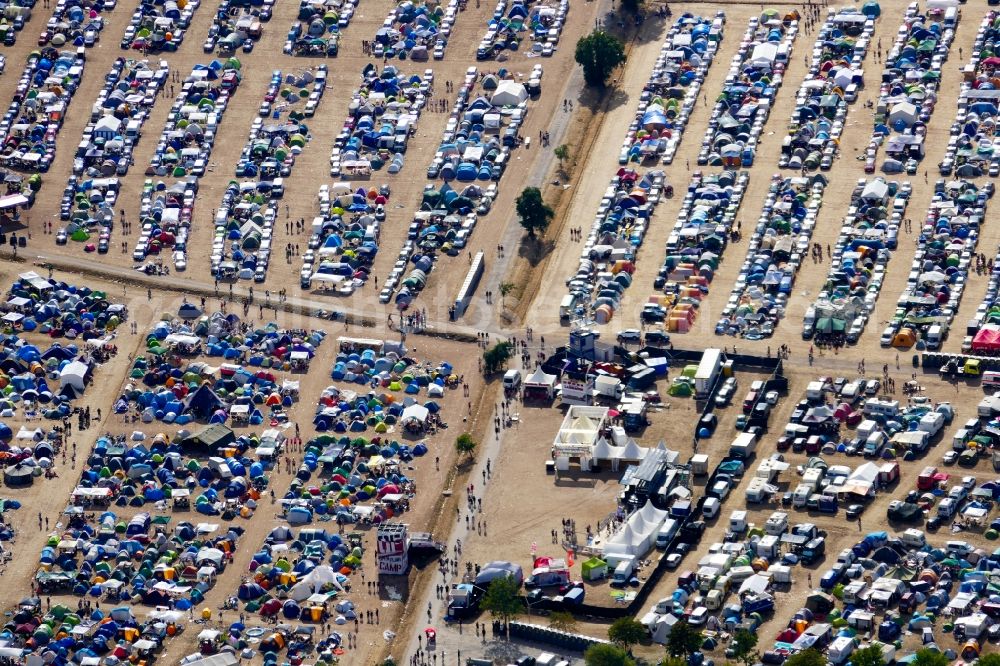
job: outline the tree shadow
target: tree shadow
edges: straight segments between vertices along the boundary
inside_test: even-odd
[[[607,113],[629,102],[629,96],[626,91],[610,83],[602,89],[584,87],[575,102],[593,113]]]
[[[484,656],[494,661],[494,663],[513,663],[523,654],[520,646],[515,643],[500,639],[494,639],[488,642],[484,651]]]
[[[518,252],[519,256],[529,262],[532,268],[537,267],[538,264],[555,249],[555,240],[538,237],[532,238],[524,234],[519,245]]]
[[[654,41],[661,41],[664,27],[671,20],[656,14],[647,14],[641,24],[636,26],[634,17],[626,13],[618,11],[609,11],[602,18],[602,26],[605,31],[613,35],[625,44],[632,42],[637,46]],[[629,94],[615,84],[623,74],[627,62],[613,74],[610,82],[602,89],[583,87],[576,102],[593,112],[609,112],[629,102]]]

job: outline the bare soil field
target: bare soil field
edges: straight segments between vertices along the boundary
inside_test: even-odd
[[[410,471],[420,487],[406,519],[412,530],[433,531],[457,561],[455,573],[443,577],[431,566],[389,584],[378,597],[356,582],[351,596],[360,611],[380,609],[380,623],[359,625],[357,649],[349,650],[342,663],[374,664],[389,653],[401,662],[416,653],[426,623],[438,628],[437,655],[448,664],[462,656],[490,655],[504,663],[523,647],[443,621],[445,600],[435,588],[469,566],[504,558],[530,565],[531,554],[565,555],[550,535],[564,517],[576,520],[578,536],[614,511],[620,473],[546,475],[544,465],[563,414],[561,408],[512,404],[517,424],[495,431],[499,382],[481,379],[475,335],[488,332],[492,341],[534,332],[527,351],[534,356],[564,342],[568,330],[558,320],[558,307],[583,245],[570,239],[568,228],[588,227],[609,179],[615,174],[621,143],[668,26],[652,17],[636,30],[607,15],[614,3],[593,0],[574,3],[554,58],[531,57],[522,49],[504,62],[475,62],[475,50],[495,6],[487,0],[474,0],[459,14],[444,60],[400,63],[404,71],[434,70],[434,100],[454,101],[444,82],[460,82],[470,65],[485,71],[507,70],[522,78],[538,62],[545,68],[542,96],[530,102],[523,136],[534,140],[516,150],[491,212],[481,220],[468,249],[487,254],[487,274],[465,319],[449,324],[447,313],[467,272],[467,256],[441,256],[415,306],[425,311],[431,336],[409,335],[409,354],[428,361],[450,360],[471,386],[469,398],[449,393],[442,410],[449,427],[427,440],[432,455],[417,459]],[[308,123],[311,139],[296,162],[280,204],[274,251],[266,283],[253,285],[256,296],[286,288],[290,298],[263,317],[284,326],[325,329],[330,335],[314,360],[290,416],[308,440],[316,399],[330,379],[338,334],[396,339],[385,323],[395,306],[379,304],[372,280],[348,299],[304,292],[299,286],[300,256],[282,257],[287,243],[304,250],[308,236],[287,232],[282,222],[315,217],[319,185],[330,184],[329,157],[363,67],[373,60],[362,53],[362,40],[371,40],[394,4],[388,0],[361,0],[335,59],[297,58],[281,54],[285,34],[297,14],[296,2],[279,2],[253,53],[241,54],[243,80],[225,116],[195,204],[187,271],[156,279],[137,274],[130,253],[119,252],[119,240],[133,246],[136,238],[116,227],[109,255],[87,254],[79,242],[61,246],[41,230],[44,221],[59,229],[59,199],[72,169],[73,155],[105,74],[117,56],[136,57],[117,45],[137,0],[122,0],[107,21],[100,44],[87,51],[86,73],[59,134],[57,153],[37,201],[14,230],[31,237],[14,262],[6,246],[0,280],[5,289],[19,272],[56,265],[55,278],[103,289],[128,305],[137,335],[126,326],[117,332],[118,355],[99,369],[93,385],[76,404],[105,416],[85,431],[72,433],[82,461],[99,435],[132,432],[110,409],[151,324],[164,312],[175,313],[185,295],[209,297],[210,310],[218,303],[209,269],[214,213],[229,182],[273,70],[289,71],[326,62],[331,72],[319,111]],[[800,339],[801,318],[826,280],[830,259],[802,264],[785,316],[770,341],[718,339],[712,332],[746,252],[746,242],[729,245],[691,333],[673,340],[679,348],[722,346],[764,354],[788,344],[789,394],[781,400],[756,456],[759,461],[775,452],[777,435],[809,382],[820,375],[853,376],[862,358],[873,368],[886,364],[899,385],[911,375],[910,353],[879,348],[878,336],[904,286],[916,244],[905,234],[890,263],[878,307],[858,344],[836,352],[817,350],[812,368],[805,362],[812,345]],[[616,317],[600,330],[606,340],[621,329],[637,327],[687,184],[694,166],[711,110],[748,19],[764,7],[742,3],[670,3],[675,16],[686,10],[706,17],[725,10],[726,33],[672,165],[661,167],[679,195],[660,203],[637,258],[635,278]],[[55,479],[37,479],[31,488],[3,490],[25,506],[3,516],[15,528],[14,557],[0,571],[8,585],[7,606],[27,594],[44,540],[57,525],[81,470],[58,460]],[[426,170],[441,140],[448,114],[424,109],[398,175],[377,172],[351,186],[391,186],[391,196],[372,274],[382,278],[390,271],[427,183]],[[866,85],[851,109],[812,241],[825,247],[837,238],[852,188],[864,172],[858,157],[872,132],[872,113],[864,104],[877,98],[880,65],[872,48],[865,63]],[[908,217],[922,220],[931,198],[937,163],[943,156],[964,64],[971,49],[982,7],[965,4],[928,131],[927,153],[913,182]],[[543,186],[557,177],[552,148],[541,148],[536,137],[547,130],[555,147],[566,137],[589,136],[587,154],[574,153],[551,234],[543,263],[516,261],[526,251],[513,200],[525,185]],[[783,83],[765,127],[738,218],[748,224],[757,217],[765,197],[816,33],[800,29]],[[564,101],[594,103],[573,60],[574,44],[600,20],[626,37],[629,57],[592,122],[579,128]],[[696,412],[693,401],[667,397],[666,381],[656,387],[664,401],[637,440],[644,447],[662,442],[686,459],[692,454]],[[246,576],[251,556],[278,521],[274,506],[264,502],[251,520],[237,519],[245,530],[234,560],[207,596],[205,605],[215,612]],[[173,98],[169,85],[147,120],[116,204],[131,222],[137,219],[145,167],[149,163]],[[879,495],[863,515],[861,531],[884,529],[886,504],[912,488],[923,464],[938,464],[948,445],[937,443],[922,460],[903,463],[899,485]],[[38,6],[14,47],[0,47],[8,65],[0,80],[0,104],[12,97],[23,64],[51,11]],[[179,52],[158,56],[183,76],[214,57],[201,51],[216,3],[204,1]],[[730,510],[748,508],[753,522],[761,525],[774,507],[744,506],[745,477],[681,568],[693,568],[709,545],[722,539]],[[929,396],[957,405],[956,423],[972,417],[983,391],[978,386],[946,383],[919,372]],[[761,637],[775,636],[811,589],[800,567],[791,587],[778,593],[778,611],[761,627]],[[858,539],[858,527],[842,518],[796,512],[794,520],[814,522],[828,534],[827,559]],[[716,462],[728,449],[740,405],[720,409],[718,431],[697,448]],[[516,310],[527,314],[510,322],[500,317],[501,301],[487,303],[484,294],[506,280],[524,286]],[[907,2],[887,0],[873,40],[890,43]],[[195,650],[200,623],[193,619],[184,635],[170,643],[160,660],[171,664]],[[986,288],[986,276],[972,275],[955,322],[960,325],[973,313]],[[467,428],[479,443],[473,460],[458,461],[453,442]],[[365,328],[308,316],[320,309],[343,311],[369,324]],[[989,219],[979,241],[979,251],[993,256],[1000,234]],[[367,530],[363,572],[374,578],[374,534]],[[280,464],[272,473],[271,487],[283,492],[293,478]],[[606,636],[606,625],[580,617],[579,631]],[[669,596],[676,579],[667,575],[649,599]],[[473,512],[463,509],[468,486],[483,503]],[[658,645],[642,645],[638,654],[652,659],[663,653]],[[992,476],[985,462],[971,472],[982,482]],[[965,533],[961,536],[992,551],[981,534]],[[155,423],[143,428],[150,434],[177,430]],[[249,296],[250,282],[237,284],[233,296]],[[739,371],[742,390],[759,376]],[[587,593],[613,601],[606,585]],[[953,334],[945,349],[957,351],[962,337]],[[804,454],[786,454],[792,466],[806,462]],[[52,528],[37,530],[39,512]],[[22,421],[5,419],[16,432]],[[790,470],[782,483],[795,482]]]

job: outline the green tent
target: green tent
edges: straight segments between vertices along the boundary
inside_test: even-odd
[[[597,557],[593,557],[582,564],[582,572],[584,580],[593,581],[602,579],[607,576],[608,566],[606,562]]]

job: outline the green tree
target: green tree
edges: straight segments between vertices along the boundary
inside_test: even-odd
[[[581,38],[576,44],[575,61],[582,66],[586,83],[590,87],[604,88],[608,78],[615,69],[625,61],[626,57],[622,42],[612,35],[601,30],[595,30],[591,34]]]
[[[506,296],[510,294],[514,290],[515,286],[512,282],[501,282],[498,286],[498,290],[501,296],[502,306],[505,307],[505,300]]]
[[[992,654],[988,654],[980,657],[978,661],[978,666],[1000,666],[1000,653],[994,653]]]
[[[751,666],[759,660],[760,656],[756,648],[758,642],[758,638],[757,634],[745,629],[740,629],[735,633],[731,647],[734,653],[734,658],[746,666]]]
[[[867,647],[857,650],[851,654],[850,661],[853,666],[885,666],[884,656],[882,650],[879,646],[872,645]]]
[[[457,451],[461,456],[471,457],[476,449],[477,443],[470,433],[466,432],[460,435],[456,438],[455,445]]]
[[[548,620],[549,626],[557,630],[569,633],[574,632],[577,627],[577,622],[572,613],[565,611],[554,611],[550,613]]]
[[[689,624],[685,619],[681,619],[672,626],[666,647],[668,654],[674,657],[689,657],[701,648],[703,641],[702,633],[697,629]]]
[[[481,608],[489,612],[491,616],[503,622],[504,626],[508,627],[510,621],[524,612],[524,606],[519,594],[519,587],[512,577],[502,576],[492,580],[487,589],[480,604]]]
[[[816,649],[811,648],[799,652],[789,657],[785,662],[784,666],[827,666],[827,659]]]
[[[621,8],[625,11],[631,14],[637,14],[642,6],[642,0],[621,0]]]
[[[949,666],[950,660],[943,654],[934,650],[922,649],[916,652],[914,659],[910,662],[911,666]]]
[[[516,210],[521,226],[527,231],[530,238],[534,239],[537,231],[544,232],[555,214],[551,207],[544,203],[541,192],[538,187],[525,187],[516,200]]]
[[[604,644],[593,644],[584,652],[584,661],[587,666],[635,666],[634,660],[621,648],[614,645]]]
[[[648,633],[644,625],[631,617],[621,617],[613,622],[608,629],[608,637],[610,641],[624,649],[627,653],[631,653],[631,647],[647,637]]]
[[[513,353],[512,345],[508,342],[500,342],[491,347],[483,353],[484,370],[485,374],[490,375],[504,368],[507,362]]]
[[[569,145],[563,144],[554,148],[553,152],[555,156],[558,160],[560,164],[560,169],[564,169],[564,163],[570,157]]]

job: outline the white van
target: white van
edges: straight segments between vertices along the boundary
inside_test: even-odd
[[[626,584],[633,573],[634,569],[634,559],[630,559],[620,562],[615,568],[612,578],[612,582],[616,584],[622,585]]]
[[[577,296],[574,294],[568,294],[563,297],[559,307],[559,315],[561,320],[569,319],[574,312],[577,302]]]
[[[661,527],[658,532],[656,538],[656,547],[663,549],[668,545],[678,530],[679,524],[677,520],[668,518]]]
[[[985,371],[982,376],[982,387],[985,389],[993,389],[1000,388],[1000,372],[996,371]]]
[[[914,528],[909,528],[900,535],[900,539],[903,544],[911,548],[923,548],[927,543],[925,533],[921,530]]]
[[[520,371],[515,369],[511,369],[506,372],[503,377],[503,386],[505,390],[515,390],[520,386],[522,379]]]
[[[708,613],[708,609],[703,606],[699,606],[692,611],[688,618],[688,623],[692,626],[700,626],[706,623]]]
[[[706,520],[715,518],[718,514],[720,510],[720,502],[718,498],[710,497],[705,499],[702,508],[702,515]]]

